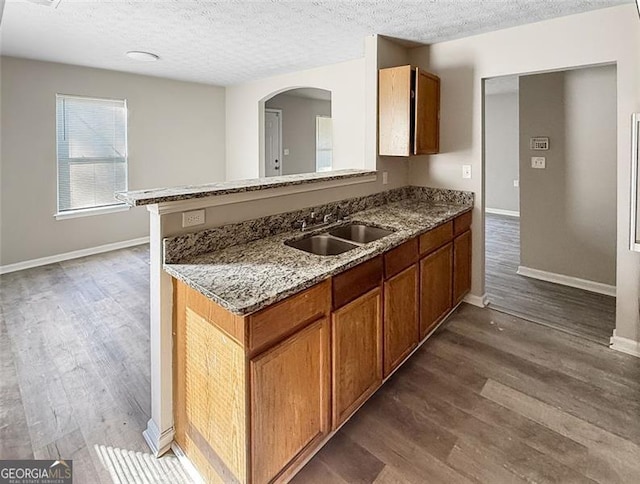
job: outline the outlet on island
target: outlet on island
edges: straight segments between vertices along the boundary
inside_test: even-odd
[[[205,212],[204,208],[199,210],[195,210],[182,213],[182,227],[184,228],[194,226],[201,225],[205,223]]]

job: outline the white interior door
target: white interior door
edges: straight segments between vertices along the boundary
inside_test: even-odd
[[[281,137],[282,119],[281,111],[275,110],[265,109],[265,177],[282,175],[282,141]]]

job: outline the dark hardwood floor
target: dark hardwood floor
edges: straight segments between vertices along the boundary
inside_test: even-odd
[[[491,214],[486,214],[485,222],[486,246],[486,291],[490,305],[495,309],[564,331],[607,346],[615,325],[615,297],[608,296],[522,276],[516,273],[520,262],[520,231],[518,218]]]
[[[520,482],[640,482],[640,360],[579,338],[488,309],[463,305],[296,476],[295,483],[439,483],[478,482],[494,484]],[[157,460],[150,455],[141,435],[149,415],[148,308],[148,248],[139,247],[0,276],[0,458],[74,458],[75,483],[175,483],[190,482],[174,455]]]

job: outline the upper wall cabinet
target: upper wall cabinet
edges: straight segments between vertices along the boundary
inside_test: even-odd
[[[440,78],[411,65],[379,69],[379,156],[403,156],[439,153],[439,126]]]

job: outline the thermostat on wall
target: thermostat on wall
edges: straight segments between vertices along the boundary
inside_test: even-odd
[[[530,139],[530,149],[533,150],[549,150],[549,138],[547,137],[533,137],[531,138]]]

